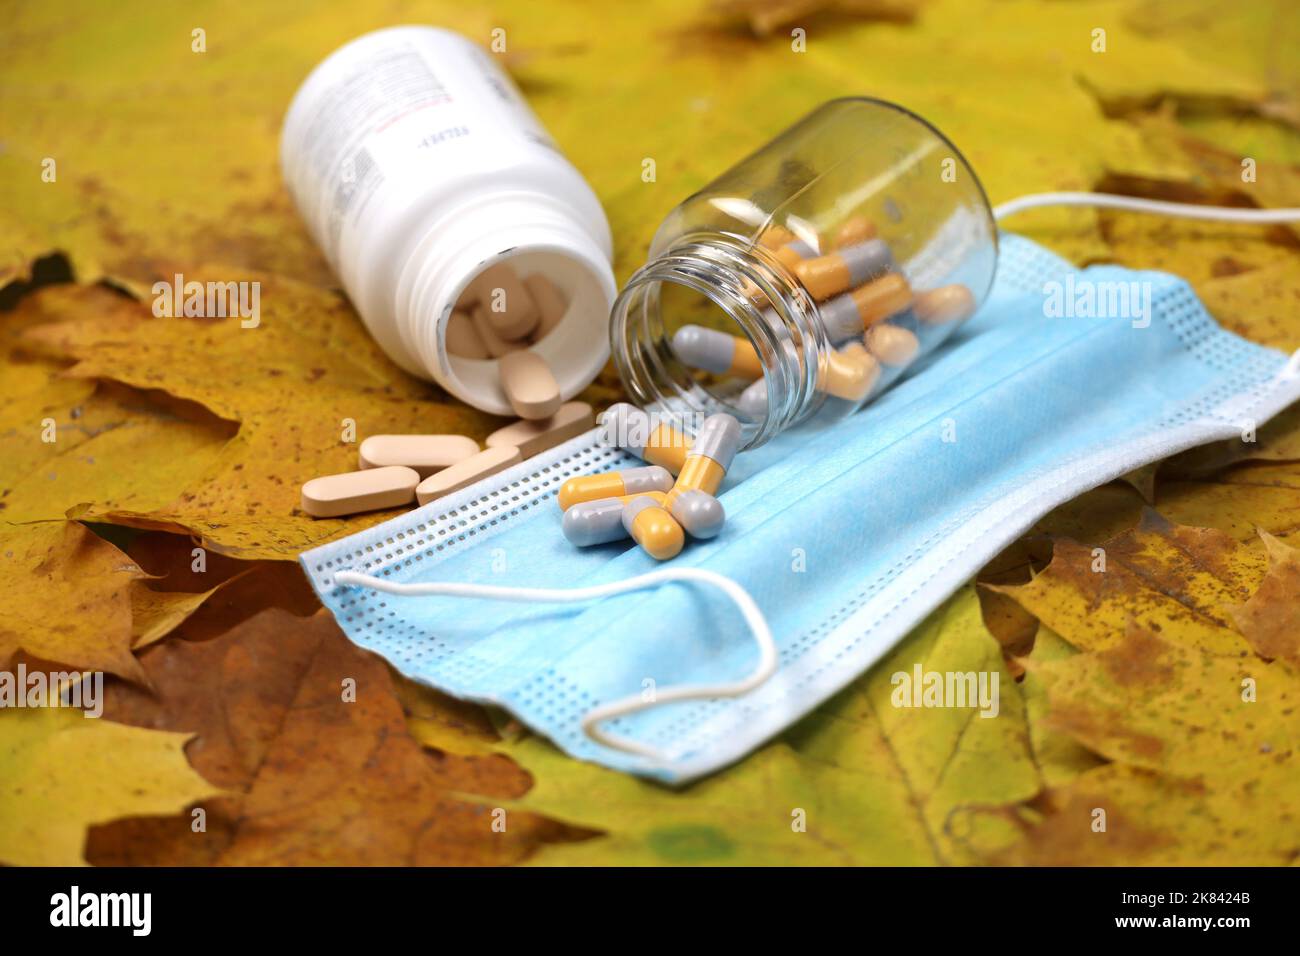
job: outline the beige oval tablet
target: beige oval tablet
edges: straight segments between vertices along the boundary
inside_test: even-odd
[[[499,447],[488,449],[434,474],[420,482],[416,490],[417,499],[421,505],[466,487],[481,479],[497,473],[521,461],[522,457],[517,447]]]
[[[414,469],[422,479],[435,472],[455,464],[478,453],[480,449],[476,441],[463,435],[377,435],[366,438],[359,446],[359,466],[364,469],[399,465]]]
[[[905,328],[885,323],[870,326],[864,337],[865,344],[872,354],[882,363],[889,366],[904,366],[913,361],[919,350],[919,341],[914,333]]]
[[[501,338],[511,341],[524,340],[536,327],[540,318],[539,309],[529,292],[512,268],[504,264],[498,264],[488,268],[475,279],[473,284],[478,296],[478,300],[494,330]]]
[[[915,314],[923,321],[937,324],[964,320],[974,311],[975,303],[973,295],[965,285],[954,284],[927,291],[917,295],[913,303]]]
[[[508,341],[498,335],[488,318],[483,306],[479,305],[472,311],[472,322],[480,340],[488,354],[492,358],[498,358],[522,347],[520,344]]]
[[[531,458],[587,431],[594,427],[594,418],[591,406],[586,403],[574,401],[563,404],[557,412],[549,418],[534,421],[522,420],[497,430],[487,437],[485,443],[487,447],[517,447],[523,459]]]
[[[560,323],[567,311],[567,305],[555,284],[545,275],[538,273],[527,277],[522,281],[538,307],[540,317],[537,327],[532,331],[531,340],[535,343],[543,338]]]
[[[420,478],[413,468],[399,466],[389,466],[314,478],[305,483],[301,490],[301,509],[312,517],[334,517],[406,505],[414,499]]]
[[[485,360],[491,357],[476,329],[473,321],[467,313],[454,310],[448,320],[445,333],[446,346],[449,353],[458,357]]]
[[[521,418],[532,420],[549,418],[559,410],[561,403],[559,386],[547,363],[535,352],[524,350],[510,353],[499,360],[499,375],[501,385],[511,406]]]
[[[818,384],[820,389],[839,398],[854,402],[863,400],[870,392],[880,374],[880,364],[867,350],[863,344],[853,342],[829,353],[823,376]]]

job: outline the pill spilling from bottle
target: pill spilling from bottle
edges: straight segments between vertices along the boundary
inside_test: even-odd
[[[960,322],[971,315],[977,302],[967,287],[953,283],[917,293],[899,269],[890,247],[867,217],[853,214],[822,237],[805,230],[802,238],[783,226],[771,225],[759,235],[756,244],[779,263],[815,304],[817,318],[830,346],[817,362],[816,392],[855,406],[879,391],[922,355],[925,327]],[[724,397],[742,421],[761,422],[768,413],[768,385],[763,357],[749,338],[689,322],[677,327],[670,338],[672,354],[685,366],[705,374],[712,393]],[[811,360],[810,350],[792,336],[776,337],[792,368]],[[759,308],[766,304],[766,294],[752,283],[746,286],[748,298]],[[769,307],[763,313],[773,331],[781,328]]]
[[[362,441],[358,450],[358,470],[310,479],[302,487],[300,502],[303,513],[315,518],[343,517],[366,512],[432,502],[545,452],[593,428],[594,414],[589,404],[574,401],[562,405],[547,418],[524,419],[502,427],[487,437],[484,448],[468,436],[447,434],[415,435],[373,435]]]
[[[601,416],[602,442],[647,461],[645,466],[569,479],[561,488],[556,499],[564,514],[562,525],[564,536],[576,546],[587,547],[631,538],[650,556],[663,561],[679,554],[688,537],[702,541],[718,536],[725,522],[725,511],[716,494],[741,445],[742,427],[736,418],[724,412],[705,418],[693,441],[670,426],[654,422],[649,414],[623,402],[611,407]]]

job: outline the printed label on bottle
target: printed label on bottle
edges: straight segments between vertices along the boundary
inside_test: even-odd
[[[342,228],[355,220],[384,182],[413,175],[447,177],[488,168],[516,150],[540,147],[556,152],[555,145],[509,79],[484,52],[465,41],[438,34],[416,39],[394,38],[386,42],[370,42],[339,52],[340,61],[325,65],[330,81],[317,86],[297,132],[296,172],[288,177],[297,202],[332,264],[336,259]]]

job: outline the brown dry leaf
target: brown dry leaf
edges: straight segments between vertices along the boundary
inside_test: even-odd
[[[1161,464],[1160,462],[1153,462],[1120,476],[1120,480],[1132,486],[1147,504],[1155,504],[1155,486],[1156,476]]]
[[[725,20],[737,20],[745,22],[756,37],[767,37],[782,27],[804,24],[818,15],[893,22],[909,22],[916,17],[921,0],[713,0],[712,9]]]
[[[1300,701],[1300,673],[1282,663],[1216,655],[1177,640],[1166,640],[1132,623],[1120,642],[1105,650],[1031,664],[1031,672],[1046,681],[1050,725],[1116,763],[1085,774],[1050,796],[1053,809],[1002,862],[1071,864],[1286,865],[1300,857],[1300,778],[1300,726],[1294,716]],[[1098,810],[1106,811],[1105,833],[1091,829]]]
[[[1262,530],[1260,536],[1266,547],[1269,559],[1268,571],[1258,589],[1245,604],[1231,611],[1234,622],[1259,656],[1269,659],[1283,659],[1300,668],[1300,550],[1292,548]]]
[[[1032,804],[968,812],[988,813],[1021,827],[1022,839],[988,858],[997,863],[1072,865],[1278,865],[1300,859],[1300,792],[1295,764],[1300,755],[1296,707],[1300,700],[1300,672],[1278,649],[1293,646],[1300,603],[1295,551],[1261,532],[1272,562],[1265,575],[1259,546],[1242,544],[1221,531],[1173,526],[1149,511],[1140,526],[1105,543],[1106,571],[1092,571],[1093,552],[1069,541],[1059,541],[1052,565],[1027,586],[1003,588],[1043,620],[1064,627],[1064,639],[1041,627],[1022,687],[1037,759],[1051,789]],[[1089,769],[1093,753],[1114,763]]]
[[[1252,441],[1242,440],[1250,434],[1201,446],[1175,456],[1162,463],[1160,474],[1162,479],[1194,479],[1203,478],[1230,466],[1247,461],[1300,462],[1300,405],[1295,405],[1282,411],[1257,430]],[[1300,468],[1295,472],[1300,479]]]
[[[139,580],[132,584],[130,595],[133,637],[131,646],[137,650],[162,639],[179,626],[223,586],[219,584],[206,591],[194,593],[161,591],[152,589]]]
[[[298,510],[299,486],[310,477],[357,469],[355,442],[370,434],[448,432],[482,438],[501,422],[448,400],[433,387],[407,376],[388,361],[339,297],[285,280],[262,277],[261,325],[243,329],[237,319],[154,318],[146,307],[98,289],[55,287],[37,293],[47,314],[78,317],[28,330],[27,340],[78,360],[70,375],[111,379],[199,403],[220,417],[240,424],[238,433],[222,448],[204,480],[194,481],[171,502],[146,511],[91,506],[86,519],[194,533],[212,548],[240,558],[288,558],[331,538],[353,532],[392,515],[316,521]],[[175,453],[164,443],[156,443],[148,460],[164,463]],[[203,282],[203,272],[186,276]],[[343,440],[349,428],[356,441]]]
[[[241,794],[213,809],[208,833],[195,834],[184,819],[165,819],[99,828],[90,841],[89,858],[96,863],[201,861],[237,865],[366,865],[503,863],[523,858],[543,839],[556,839],[568,832],[530,813],[509,811],[504,832],[493,830],[493,806],[457,800],[453,791],[513,798],[527,790],[530,777],[503,756],[467,757],[428,754],[408,732],[386,665],[348,642],[327,612],[304,621],[280,610],[267,610],[218,638],[199,643],[172,640],[141,653],[141,661],[158,692],[156,697],[122,683],[108,688],[105,717],[138,725],[196,732],[188,753],[195,767],[209,779]],[[343,701],[347,687],[355,687],[355,702]]]
[[[1131,482],[1115,481],[1088,491],[1058,506],[1038,521],[1026,535],[1014,542],[980,571],[976,580],[981,586],[977,590],[986,627],[999,641],[1008,655],[1007,664],[1018,679],[1022,671],[1017,657],[1028,654],[1034,646],[1035,635],[1039,629],[1039,620],[1006,593],[982,585],[1017,585],[1026,583],[1050,564],[1053,554],[1053,541],[1061,536],[1083,542],[1101,541],[1130,529],[1140,519],[1145,503]]]
[[[145,576],[129,557],[79,523],[62,521],[0,527],[0,666],[5,665],[19,652],[80,670],[105,671],[142,683],[146,676],[132,653],[132,585]]]
[[[1250,650],[1232,625],[1231,607],[1245,600],[1263,574],[1262,555],[1216,530],[1175,526],[1148,509],[1138,527],[1093,548],[1063,538],[1057,540],[1051,565],[1026,585],[989,587],[1009,596],[1076,647],[1092,651],[1105,650],[1118,642],[1131,621],[1154,631],[1176,633],[1180,641],[1213,654],[1242,656]]]
[[[499,752],[500,736],[495,730],[488,712],[479,705],[453,698],[425,685],[407,678],[390,668],[394,691],[406,715],[407,729],[425,747],[460,756],[482,756]]]
[[[998,865],[1065,866],[1294,866],[1300,846],[1289,819],[1291,811],[1281,810],[1268,794],[1255,787],[1222,786],[1161,775],[1122,764],[1108,764],[1088,771],[1052,795],[1049,813],[1030,814],[1008,808],[995,812],[1017,819],[1024,835],[1020,842],[987,860]]]

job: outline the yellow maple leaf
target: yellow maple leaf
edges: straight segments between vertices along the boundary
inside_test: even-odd
[[[192,770],[184,756],[184,747],[191,735],[127,727],[100,719],[88,719],[77,710],[42,707],[0,713],[0,863],[21,866],[82,866],[86,827],[122,818],[173,814],[199,802],[223,794]]]

